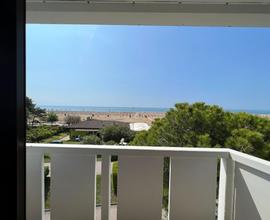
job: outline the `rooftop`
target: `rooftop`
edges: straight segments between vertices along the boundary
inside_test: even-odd
[[[108,126],[112,126],[116,125],[120,126],[124,126],[128,127],[129,125],[130,124],[126,122],[114,121],[104,120],[88,119],[89,120],[82,121],[78,123],[70,125],[69,128],[74,129],[91,129],[98,130]]]

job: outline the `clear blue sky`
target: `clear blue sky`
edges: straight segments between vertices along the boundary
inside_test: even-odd
[[[217,104],[227,109],[247,109],[270,110],[270,29],[256,28],[217,28],[195,27],[164,27],[142,26],[105,26],[83,25],[27,25],[27,93],[38,105],[73,105],[86,106],[171,107],[177,102],[188,102],[203,101],[210,104]]]

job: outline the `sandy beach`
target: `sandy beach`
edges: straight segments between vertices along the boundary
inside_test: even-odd
[[[270,119],[270,114],[258,114],[257,116],[264,118]]]
[[[119,121],[131,123],[142,122],[146,123],[150,126],[156,118],[161,118],[165,116],[165,112],[96,112],[76,111],[53,111],[57,114],[59,121],[59,122],[64,123],[65,119],[65,117],[69,115],[72,116],[80,116],[82,121],[83,120],[87,120],[87,118],[100,120],[104,120]]]
[[[136,123],[141,122],[146,123],[149,125],[151,125],[155,119],[164,117],[166,113],[164,112],[97,112],[77,111],[54,111],[57,115],[60,123],[64,123],[65,121],[65,117],[69,115],[74,116],[80,116],[82,121],[83,120],[87,120],[87,118],[100,120],[121,121],[121,122]],[[257,114],[257,116],[270,119],[270,114]]]

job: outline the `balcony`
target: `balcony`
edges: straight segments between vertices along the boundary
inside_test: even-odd
[[[97,155],[102,155],[101,182],[101,220],[113,220],[110,213],[112,208],[110,203],[111,187],[111,156],[117,155],[119,164],[117,193],[118,191],[117,220],[162,220],[163,170],[165,157],[170,157],[168,219],[173,220],[232,220],[270,220],[270,162],[229,149],[197,148],[147,147],[135,147],[127,146],[123,147],[109,146],[41,144],[27,144],[27,220],[45,220],[44,203],[44,168],[43,159],[45,153],[50,154],[51,158],[51,205],[50,216],[52,220],[96,220],[96,173]]]

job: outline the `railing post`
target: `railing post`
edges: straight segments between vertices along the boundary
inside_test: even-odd
[[[233,220],[233,213],[234,183],[234,168],[235,164],[233,160],[221,158],[220,163],[220,172],[219,187],[218,208],[218,220]]]
[[[102,164],[101,183],[101,206],[102,204],[101,211],[101,220],[109,220],[110,216],[110,212],[111,196],[111,171],[111,156],[109,155],[102,155]]]

